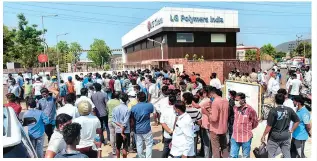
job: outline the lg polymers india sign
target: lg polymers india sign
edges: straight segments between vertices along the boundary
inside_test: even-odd
[[[224,23],[224,22],[223,18],[219,17],[220,16],[215,17],[209,16],[211,17],[198,17],[187,15],[170,15],[170,21],[173,22],[185,22],[193,24],[194,23]]]

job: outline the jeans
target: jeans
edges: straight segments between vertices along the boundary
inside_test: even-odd
[[[129,144],[131,149],[133,150],[136,149],[136,143],[135,136],[135,132],[133,131],[131,131],[130,136],[130,140]]]
[[[107,140],[110,141],[110,132],[108,124],[108,115],[105,115],[107,116],[99,117],[98,118],[100,122],[102,131],[106,130],[107,134]],[[101,142],[105,142],[104,136],[102,133],[101,138]]]
[[[48,138],[48,142],[49,142],[51,137],[53,133],[54,127],[55,126],[51,124],[47,124],[46,126],[45,124],[45,132]]]
[[[108,125],[109,123],[110,135],[110,142],[112,149],[112,154],[116,154],[116,148],[115,144],[116,140],[115,125],[113,122],[109,122]]]
[[[44,149],[43,150],[44,142],[44,136],[42,136],[36,139],[32,139],[30,136],[30,140],[38,156],[38,158],[43,158],[44,156],[44,151],[43,153]]]
[[[291,144],[291,150],[290,148],[291,154],[291,158],[306,158],[305,153],[304,155],[305,148],[305,144],[306,140],[297,140],[293,138],[292,137]]]
[[[280,148],[282,152],[284,158],[291,158],[290,151],[290,141],[289,139],[284,141],[275,142],[269,139],[268,138],[267,146],[268,154],[268,158],[274,158],[276,157],[278,148]]]
[[[242,147],[243,158],[250,158],[251,145],[252,139],[252,138],[247,142],[236,142],[234,138],[231,138],[230,143],[231,141],[231,145],[230,156],[232,158],[238,158],[240,149],[241,145]]]
[[[112,99],[112,92],[110,91],[108,92],[106,92],[108,97],[108,100]]]
[[[138,158],[151,158],[152,156],[153,139],[152,131],[151,131],[146,134],[135,134],[137,150],[137,154]],[[146,154],[144,157],[143,152],[143,140],[145,141],[146,149]]]
[[[170,150],[169,146],[172,140],[173,139],[165,138],[164,139],[164,145],[162,154],[162,158],[168,158],[170,151]]]
[[[212,156],[211,146],[210,137],[209,129],[205,129],[203,128],[201,129],[202,131],[202,138],[201,138],[204,148],[203,146],[204,152],[204,157],[207,158],[211,158]]]

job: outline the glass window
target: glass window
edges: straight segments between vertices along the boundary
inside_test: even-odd
[[[194,42],[194,38],[193,33],[177,33],[177,42],[181,43]]]
[[[226,43],[226,34],[211,34],[211,42],[214,43]]]

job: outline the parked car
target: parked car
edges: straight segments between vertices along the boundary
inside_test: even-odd
[[[282,62],[279,64],[279,68],[282,69],[287,69],[287,65],[286,62]]]
[[[29,118],[24,120],[23,122],[23,126],[22,125],[20,121],[18,119],[15,112],[14,111],[11,107],[3,107],[3,140],[2,138],[3,144],[3,157],[6,158],[37,158],[37,154],[33,147],[33,146],[28,136],[23,127],[24,126],[26,126],[32,123],[34,123],[35,118]]]

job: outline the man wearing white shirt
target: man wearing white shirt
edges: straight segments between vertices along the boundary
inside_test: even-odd
[[[312,74],[309,66],[306,66],[304,79],[306,84],[307,84],[310,89],[311,86],[312,78]]]
[[[211,77],[209,78],[211,78],[210,85],[211,86],[212,86],[218,89],[221,89],[221,83],[219,79],[217,78],[217,74],[216,73],[212,73]]]
[[[162,94],[158,101],[156,101],[158,102],[153,104],[153,105],[155,109],[154,112],[154,117],[158,117],[156,118],[160,119],[160,113],[162,113],[165,109],[165,108],[169,106],[169,104],[168,97],[171,91],[168,88],[168,86],[163,86],[162,89]]]
[[[162,158],[168,158],[168,156],[170,152],[170,148],[169,146],[172,141],[172,138],[174,127],[176,117],[173,106],[176,100],[176,96],[172,95],[170,95],[169,98],[169,106],[166,107],[164,112],[163,110],[161,116],[161,121],[162,127],[164,130],[163,136],[164,138],[164,145],[163,149]]]
[[[195,157],[194,146],[194,125],[190,116],[190,115],[185,112],[186,110],[186,106],[184,102],[180,101],[176,101],[175,105],[174,106],[174,110],[177,117],[177,120],[175,124],[175,128],[173,131],[172,142],[170,154],[170,157],[175,158],[193,158]]]
[[[280,88],[280,85],[278,81],[277,83],[276,77],[276,73],[273,73],[271,78],[270,79],[268,83],[268,90],[269,94],[273,99],[277,93],[277,92]]]
[[[293,74],[292,77],[292,82],[291,80],[289,88],[288,91],[289,95],[290,93],[290,97],[292,100],[294,96],[298,96],[300,94],[300,90],[302,86],[302,82],[298,79],[296,74]]]
[[[75,103],[76,108],[77,107],[79,103],[79,102],[84,101],[88,101],[91,105],[93,110],[95,107],[95,106],[93,102],[92,102],[90,98],[88,98],[88,89],[86,88],[82,88],[80,92],[81,92],[81,94],[80,98],[77,99]]]
[[[81,92],[80,92],[83,87],[83,84],[80,77],[78,75],[76,78],[75,86],[75,90],[77,98],[79,98],[81,96]]]
[[[36,99],[39,100],[42,98],[41,93],[42,92],[40,92],[43,87],[44,89],[44,86],[42,82],[41,83],[39,76],[38,78],[37,76],[36,81],[37,82],[33,83],[33,93]]]
[[[74,119],[80,116],[78,111],[77,107],[73,106],[73,105],[75,101],[76,97],[74,93],[70,93],[66,95],[66,104],[62,107],[58,109],[56,113],[58,113],[55,115],[63,114],[61,113],[67,114],[73,118]]]

